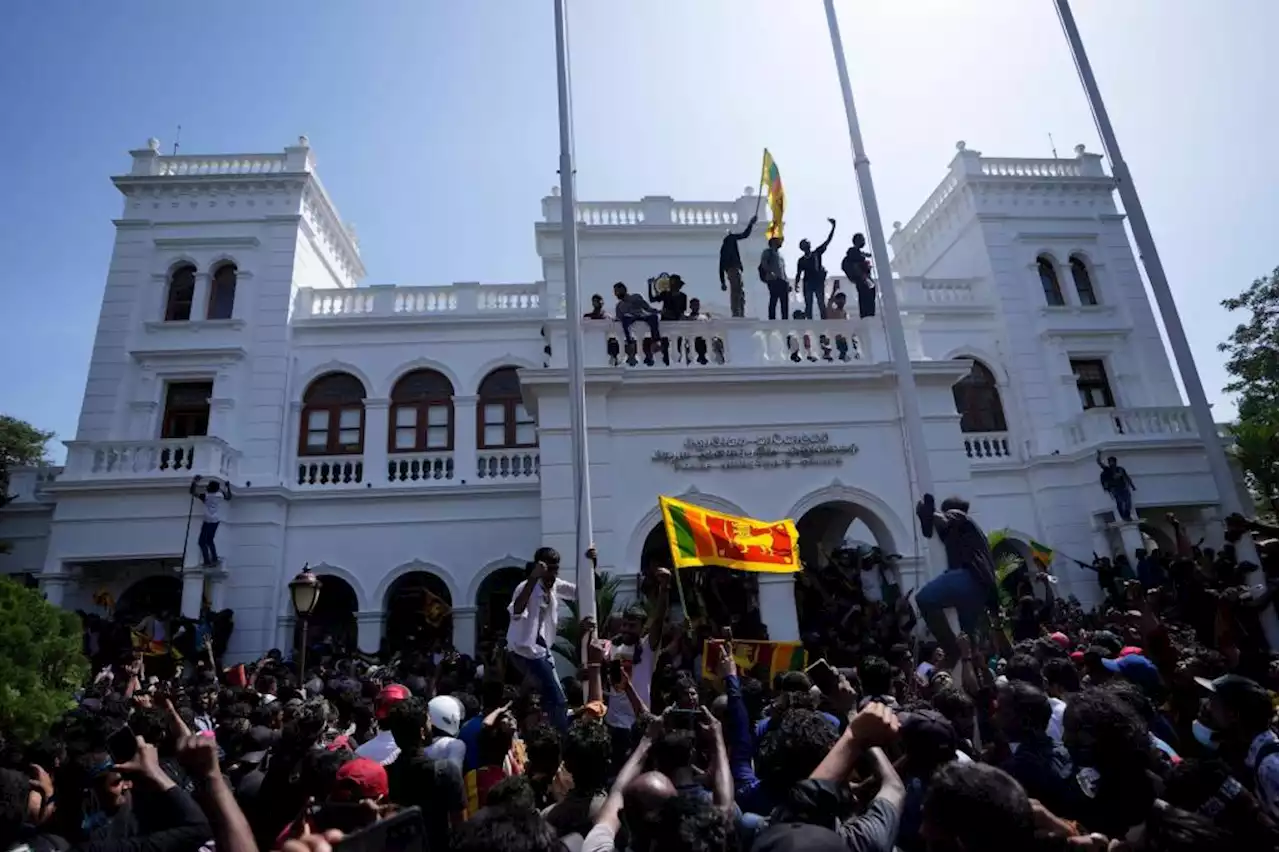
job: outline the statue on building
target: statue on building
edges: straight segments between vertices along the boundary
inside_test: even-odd
[[[1118,516],[1124,521],[1132,521],[1132,492],[1137,489],[1125,468],[1118,465],[1116,456],[1109,456],[1104,464],[1100,448],[1096,455],[1096,461],[1101,470],[1100,477],[1100,485],[1114,500]]]

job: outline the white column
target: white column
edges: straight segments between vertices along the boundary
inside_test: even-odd
[[[59,607],[63,606],[66,589],[74,579],[70,575],[63,573],[43,573],[38,576],[39,587],[47,602]]]
[[[799,641],[800,637],[794,589],[794,576],[790,574],[757,573],[760,612],[762,620],[767,628],[770,640],[775,641]]]
[[[462,483],[473,483],[478,481],[477,472],[477,398],[474,394],[464,396],[454,396],[453,451],[455,479]]]
[[[211,612],[217,612],[225,608],[225,599],[227,585],[226,581],[229,573],[225,568],[206,569]]]
[[[190,321],[202,321],[206,319],[210,289],[210,274],[206,272],[197,272],[195,278],[193,300],[190,317]]]
[[[1131,566],[1136,567],[1134,563],[1136,550],[1145,548],[1145,546],[1140,529],[1139,521],[1118,521],[1113,525],[1120,537],[1124,553]]]
[[[476,629],[477,609],[474,605],[464,607],[456,607],[452,609],[452,644],[458,653],[474,657],[476,652]]]
[[[365,415],[363,461],[365,483],[371,483],[375,488],[384,486],[388,481],[388,456],[387,451],[389,430],[388,417],[389,400],[385,399],[364,399]]]
[[[199,619],[201,612],[201,606],[203,598],[205,572],[199,569],[186,569],[183,574],[182,583],[181,613],[184,618]]]
[[[379,610],[359,612],[355,615],[357,623],[357,643],[359,650],[365,653],[376,653],[380,647],[383,631],[383,622],[385,613]]]

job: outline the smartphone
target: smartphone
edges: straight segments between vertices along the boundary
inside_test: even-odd
[[[824,658],[820,658],[808,667],[805,671],[809,676],[814,685],[825,694],[832,694],[838,686],[838,677],[835,671]]]
[[[347,835],[333,847],[334,852],[427,852],[422,816],[419,808],[411,807],[392,816]]]
[[[126,725],[113,733],[107,738],[106,743],[107,752],[115,764],[127,763],[135,758],[137,754],[137,744],[134,732]]]
[[[698,711],[689,709],[672,708],[664,714],[664,720],[674,729],[680,729],[691,730],[695,727],[695,723],[698,715]]]

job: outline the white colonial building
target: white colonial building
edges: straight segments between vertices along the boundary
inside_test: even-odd
[[[550,544],[575,563],[565,340],[568,322],[582,322],[595,535],[602,569],[629,576],[662,551],[657,500],[663,494],[762,519],[795,518],[808,548],[854,534],[903,555],[904,580],[914,586],[939,568],[914,523],[916,499],[883,317],[821,321],[730,319],[717,280],[718,245],[728,229],[742,229],[757,201],[685,202],[658,195],[628,202],[581,202],[577,210],[584,300],[622,280],[641,290],[658,271],[679,272],[714,319],[666,325],[668,358],[631,363],[613,321],[565,319],[560,198],[549,196],[534,227],[541,281],[367,286],[357,242],[323,187],[305,137],[281,154],[162,156],[153,141],[114,182],[124,196],[79,423],[64,468],[13,472],[13,502],[0,511],[0,538],[11,543],[0,572],[29,575],[55,603],[92,612],[104,590],[125,610],[141,595],[195,615],[203,601],[235,610],[234,655],[289,645],[293,619],[286,582],[306,564],[324,577],[324,617],[354,625],[362,649],[376,649],[406,590],[428,588],[451,603],[453,642],[464,651],[499,612],[536,546]],[[1218,498],[1199,435],[1177,389],[1101,157],[1078,148],[1074,159],[991,159],[960,145],[940,185],[905,225],[894,224],[895,277],[938,496],[966,495],[986,529],[1008,528],[1014,549],[1033,539],[1055,548],[1060,589],[1092,602],[1097,584],[1069,558],[1140,546],[1144,535],[1167,546],[1166,511],[1213,540]],[[217,537],[223,568],[200,570],[187,486],[194,474],[228,480],[236,493]],[[1134,478],[1141,524],[1117,524],[1093,459],[1097,449],[1117,455]],[[790,577],[764,576],[759,589],[761,610],[774,638],[793,638],[798,628]],[[764,241],[761,227],[745,244],[749,313],[759,313],[765,295],[752,270]]]

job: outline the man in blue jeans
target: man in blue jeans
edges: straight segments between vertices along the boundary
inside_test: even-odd
[[[567,702],[551,656],[559,618],[560,599],[576,599],[577,585],[558,578],[560,555],[553,548],[543,547],[535,551],[534,562],[529,564],[527,578],[515,589],[512,601],[508,608],[511,619],[507,632],[507,644],[512,660],[521,673],[535,681],[553,725],[563,733],[568,729]],[[595,552],[593,547],[585,555],[595,563]]]
[[[956,610],[961,631],[972,636],[984,613],[997,605],[997,588],[994,561],[986,535],[968,515],[969,503],[958,497],[950,497],[943,501],[940,512],[935,506],[933,495],[926,493],[916,507],[923,535],[930,539],[936,531],[943,543],[947,554],[947,570],[920,588],[916,595],[916,603],[927,626],[947,653],[949,662],[954,663],[958,656],[954,634],[946,620],[945,610],[952,607]]]

